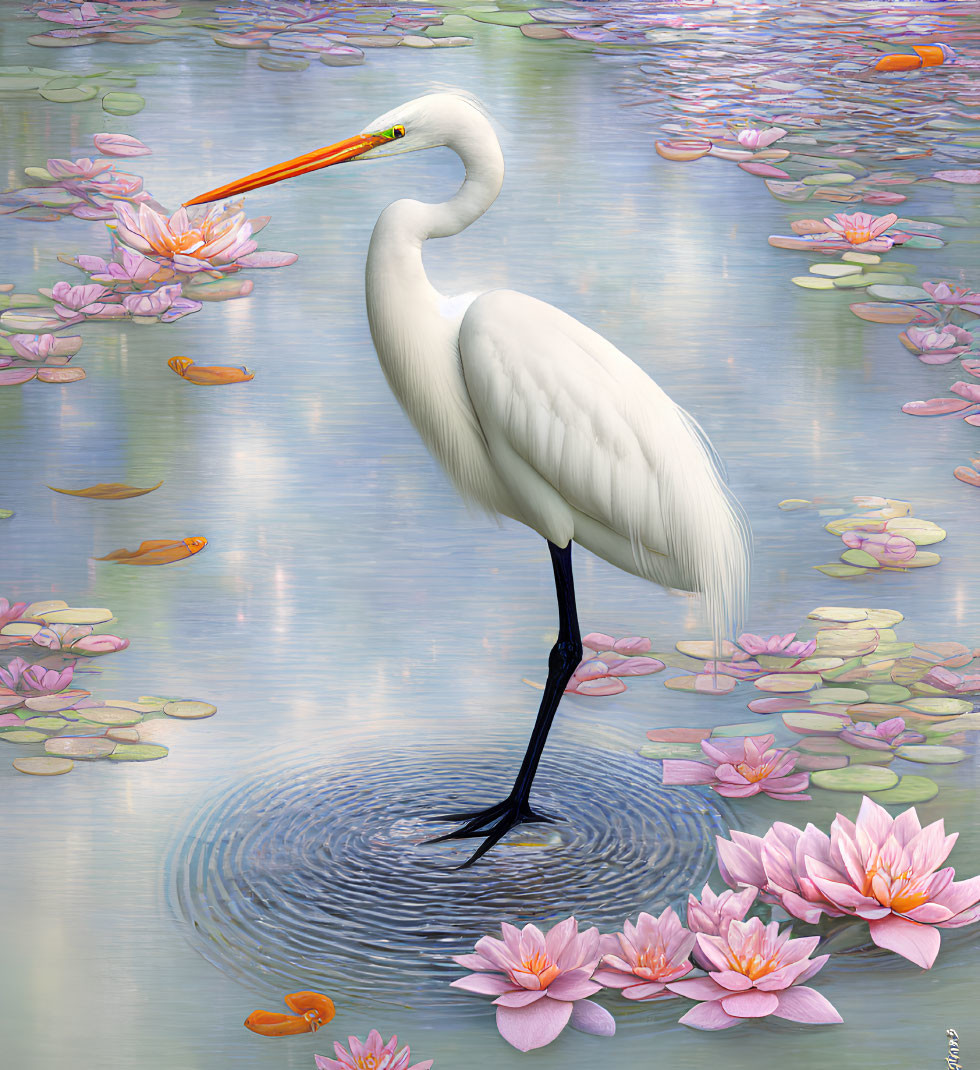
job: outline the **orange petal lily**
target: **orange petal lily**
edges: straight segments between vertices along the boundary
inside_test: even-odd
[[[178,356],[170,359],[167,365],[182,378],[196,385],[224,385],[249,381],[254,378],[254,373],[243,367],[239,368],[227,366],[196,366],[191,358]]]
[[[290,1014],[260,1010],[253,1011],[244,1022],[246,1028],[260,1035],[274,1037],[314,1032],[334,1018],[335,1010],[332,1000],[323,994],[310,991],[304,991],[291,994],[284,997],[286,1004],[296,1013]]]

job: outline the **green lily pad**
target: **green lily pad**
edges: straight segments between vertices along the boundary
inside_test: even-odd
[[[135,744],[117,743],[109,756],[109,760],[118,761],[148,761],[160,759],[166,757],[169,751],[167,747],[161,745],[141,743]]]
[[[48,738],[44,732],[28,729],[24,729],[13,727],[0,732],[0,740],[5,742],[23,745],[32,744],[44,741]]]
[[[99,40],[97,36],[84,36],[68,38],[61,38],[46,34],[38,34],[27,37],[27,43],[37,47],[51,47],[55,48],[72,47],[77,47],[94,44]]]
[[[897,283],[892,279],[887,281],[883,279],[876,279],[875,284],[869,286],[868,294],[878,300],[904,302],[931,300],[925,290],[919,287]],[[896,275],[895,279],[904,277]]]
[[[814,566],[815,569],[833,578],[852,578],[867,573],[868,569],[847,564],[837,563],[831,563],[826,565]]]
[[[145,106],[145,100],[140,94],[121,92],[111,92],[104,95],[101,102],[103,110],[111,114],[122,116],[128,116],[140,112]]]
[[[71,759],[47,756],[36,756],[15,759],[12,764],[14,768],[23,773],[38,776],[47,776],[60,775],[71,771],[75,764]]]
[[[8,519],[14,516],[15,514],[13,510],[5,509],[0,508],[0,519]]]
[[[869,685],[866,689],[869,701],[876,703],[889,703],[900,702],[911,697],[911,692],[904,686],[892,683],[879,683]]]
[[[829,278],[822,278],[811,275],[800,276],[792,277],[790,281],[799,287],[814,290],[831,290],[835,289],[835,282]]]
[[[821,685],[821,678],[819,674],[801,673],[768,674],[755,681],[755,686],[761,691],[779,694],[785,694],[806,692]]]
[[[40,614],[40,619],[44,620],[46,624],[87,625],[94,625],[111,621],[113,617],[112,611],[104,608],[68,608],[54,610]]]
[[[844,687],[818,688],[811,692],[809,697],[813,703],[853,704],[865,702],[869,697],[867,692],[863,689]]]
[[[906,281],[905,275],[883,272],[871,272],[839,278],[834,283],[836,289],[853,289],[867,287],[871,296],[879,296],[874,292],[883,287],[892,288],[904,288]]]
[[[205,702],[188,700],[182,700],[173,702],[169,702],[163,707],[163,711],[167,716],[182,719],[203,719],[214,715],[217,711],[216,707]]]
[[[845,551],[841,554],[841,560],[847,564],[865,569],[875,569],[880,567],[880,562],[870,554],[860,549],[853,548]]]
[[[847,675],[857,669],[861,668],[862,660],[859,656],[842,661],[838,667],[827,670],[823,670],[821,674],[825,682],[836,680]]]
[[[79,79],[71,77],[51,80],[38,90],[39,95],[45,99],[54,102],[75,103],[93,99],[98,93],[97,87],[91,84],[85,84]]]
[[[45,752],[50,755],[75,759],[94,760],[106,757],[112,753],[117,744],[112,741],[99,736],[65,736],[48,739],[45,744]]]
[[[639,751],[640,756],[656,760],[669,759],[704,759],[704,754],[699,744],[695,743],[669,742],[660,742],[645,744]]]
[[[931,779],[923,776],[913,775],[907,775],[901,777],[897,785],[892,788],[879,791],[870,792],[869,797],[880,804],[886,805],[891,804],[900,805],[915,804],[929,801],[939,793],[939,786]]]
[[[858,274],[863,270],[859,265],[845,264],[817,264],[810,266],[809,271],[813,274],[830,278],[838,278]]]
[[[296,71],[306,69],[309,65],[309,60],[282,56],[271,52],[261,52],[258,58],[258,65],[264,69],[275,71]]]
[[[808,736],[794,744],[794,748],[802,753],[846,757],[852,762],[862,764],[887,765],[894,759],[894,751],[859,747],[835,737],[823,736]]]
[[[837,769],[813,771],[810,779],[812,785],[826,790],[864,793],[892,788],[899,783],[899,776],[890,769],[877,766],[856,764]]]
[[[102,706],[85,709],[85,717],[93,723],[101,725],[126,726],[140,723],[142,719],[142,714],[120,707]]]
[[[927,764],[955,764],[966,758],[966,752],[957,747],[937,745],[919,744],[907,744],[896,749],[896,754],[905,760]]]
[[[795,771],[806,771],[811,772],[821,770],[837,769],[846,767],[850,761],[846,756],[802,754],[797,758]]]
[[[965,699],[938,697],[922,697],[902,703],[908,708],[920,713],[936,716],[953,716],[970,712],[973,708],[973,703]]]
[[[906,248],[927,249],[936,249],[941,248],[945,245],[944,241],[936,237],[916,234],[905,241],[902,246],[904,250]]]
[[[851,718],[847,713],[831,714],[797,711],[792,711],[782,714],[782,721],[786,727],[801,735],[828,735],[833,736],[839,733],[842,728],[851,723]]]
[[[853,251],[848,251],[843,253],[841,259],[845,262],[866,265],[875,265],[881,263],[881,256],[877,254],[864,253]]]
[[[58,731],[66,727],[69,722],[62,717],[52,716],[40,716],[27,719],[24,723],[30,729],[42,731]]]

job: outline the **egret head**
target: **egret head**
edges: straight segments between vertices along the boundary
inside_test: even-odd
[[[436,93],[417,98],[388,111],[371,122],[357,135],[254,173],[185,202],[189,206],[235,196],[263,186],[336,164],[402,154],[459,142],[471,138],[494,138],[492,127],[479,105],[464,96],[451,93]]]

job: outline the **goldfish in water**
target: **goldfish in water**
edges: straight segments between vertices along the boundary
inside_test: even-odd
[[[120,549],[96,560],[113,562],[132,565],[160,565],[180,561],[201,551],[207,544],[207,539],[202,536],[194,536],[179,540],[156,540],[144,541],[136,551]]]

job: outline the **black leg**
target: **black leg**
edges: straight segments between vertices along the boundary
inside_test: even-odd
[[[460,829],[430,841],[434,843],[456,838],[483,838],[483,842],[461,868],[469,866],[489,850],[512,828],[522,823],[547,822],[550,818],[534,813],[529,804],[530,791],[546,741],[565,687],[581,660],[583,652],[576,609],[572,568],[571,542],[563,549],[549,542],[555,578],[559,615],[559,635],[549,657],[549,673],[529,744],[510,795],[502,802],[482,810],[444,815],[435,820],[458,820],[467,822]]]

